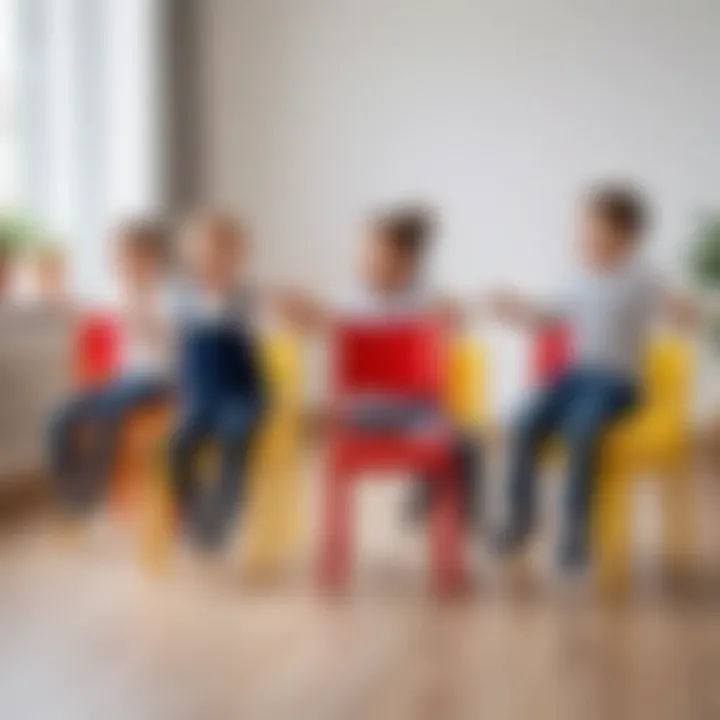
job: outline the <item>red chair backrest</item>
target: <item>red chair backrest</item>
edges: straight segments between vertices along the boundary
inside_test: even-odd
[[[343,323],[335,328],[333,340],[333,374],[335,398],[345,399],[354,396],[375,394],[406,399],[428,400],[435,402],[440,401],[445,359],[445,344],[443,334],[437,323],[424,320],[373,321]]]
[[[540,331],[535,338],[531,347],[530,366],[530,376],[533,384],[545,385],[557,378],[567,367],[571,358],[571,339],[568,331],[565,326],[559,324],[547,327]]]
[[[120,327],[118,321],[111,314],[96,312],[84,316],[80,321],[76,331],[75,360],[74,367],[77,382],[82,388],[107,382],[117,375],[120,362]]]

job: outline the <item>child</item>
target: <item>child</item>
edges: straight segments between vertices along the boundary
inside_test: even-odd
[[[243,488],[249,449],[264,408],[264,382],[258,357],[257,339],[254,325],[258,299],[247,278],[248,246],[246,234],[230,217],[216,213],[205,213],[191,220],[184,239],[183,259],[187,284],[178,300],[178,346],[181,413],[171,446],[171,471],[184,527],[206,549],[218,548],[228,537]],[[218,445],[220,457],[219,477],[210,491],[201,495],[198,465],[202,449],[213,441]]]
[[[327,324],[336,318],[383,320],[406,317],[436,316],[449,325],[460,316],[452,304],[432,296],[425,279],[425,265],[435,233],[435,220],[432,213],[422,207],[411,206],[378,214],[371,219],[366,229],[357,286],[333,308],[327,308],[307,298],[295,298],[295,317],[309,325]],[[352,419],[356,424],[373,429],[397,429],[398,424],[407,428],[428,421],[428,412],[436,413],[436,409],[424,407],[405,407],[392,400],[386,402],[374,397],[371,403],[358,408]],[[470,522],[475,525],[480,517],[478,482],[480,469],[475,441],[457,432],[455,442],[464,483],[464,508]],[[409,519],[416,519],[426,511],[428,482],[422,482],[413,489],[408,508]]]
[[[167,354],[163,342],[166,333],[161,298],[164,283],[166,238],[162,230],[153,223],[140,220],[125,223],[118,229],[115,240],[116,266],[122,297],[120,320],[123,338],[120,376],[106,385],[79,393],[75,398],[59,409],[51,424],[49,450],[51,470],[60,487],[63,499],[76,509],[93,504],[102,496],[112,463],[118,430],[127,413],[147,403],[161,399],[168,393]]]
[[[607,429],[636,405],[640,396],[638,365],[657,308],[664,303],[676,316],[689,317],[692,311],[679,299],[670,297],[639,256],[648,222],[648,210],[642,196],[631,187],[611,185],[595,188],[584,202],[578,243],[580,273],[556,308],[538,307],[509,292],[497,293],[490,303],[499,318],[533,327],[562,322],[572,340],[573,358],[571,366],[533,401],[518,422],[513,443],[510,477],[510,521],[498,539],[499,551],[512,554],[523,546],[533,527],[535,510],[535,473],[539,452],[545,439],[557,430],[563,433],[568,447],[569,460],[565,526],[559,549],[559,564],[569,570],[583,568],[589,557],[589,520],[598,442]]]
[[[29,268],[31,277],[33,295],[40,303],[55,305],[64,305],[68,300],[66,289],[66,269],[65,254],[60,247],[52,245],[41,247],[31,255]]]

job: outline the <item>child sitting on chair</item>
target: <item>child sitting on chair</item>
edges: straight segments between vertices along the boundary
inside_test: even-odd
[[[121,291],[121,305],[118,317],[122,341],[119,376],[104,385],[80,392],[58,410],[51,424],[49,443],[50,470],[58,485],[62,500],[76,510],[93,506],[103,497],[112,464],[116,441],[123,418],[132,410],[165,397],[169,392],[167,349],[163,342],[166,332],[162,295],[165,288],[166,254],[166,237],[161,228],[154,223],[143,221],[131,221],[120,226],[115,237],[116,269]]]
[[[378,214],[368,224],[363,243],[361,260],[356,287],[333,307],[328,308],[309,298],[294,298],[295,317],[307,325],[327,325],[337,319],[382,321],[392,319],[434,316],[450,325],[460,314],[451,304],[435,297],[427,286],[424,267],[435,235],[435,218],[426,208],[412,206]],[[399,424],[408,430],[429,420],[427,407],[407,407],[374,397],[370,403],[357,408],[354,420],[364,427],[377,430],[396,428]],[[478,448],[474,440],[458,431],[456,437],[457,456],[462,469],[464,510],[471,524],[476,524],[480,517],[479,467]],[[409,519],[415,520],[425,514],[428,495],[428,482],[422,481],[412,489],[408,510]]]
[[[648,223],[648,210],[642,196],[632,187],[611,185],[595,188],[584,201],[578,244],[580,266],[578,275],[556,307],[540,307],[506,290],[495,294],[489,302],[498,318],[534,328],[560,323],[566,329],[573,349],[570,366],[532,401],[517,425],[513,442],[509,487],[510,519],[497,541],[499,552],[510,555],[523,547],[534,526],[536,467],[543,442],[556,431],[562,433],[568,445],[568,484],[565,511],[565,525],[558,552],[560,566],[568,571],[585,567],[589,554],[589,523],[599,441],[605,432],[639,402],[639,363],[656,311],[662,304],[680,318],[689,318],[693,311],[681,299],[670,296],[639,255]]]
[[[180,417],[171,442],[171,472],[184,528],[201,547],[211,549],[221,546],[232,532],[237,506],[241,503],[251,442],[263,412],[265,391],[256,330],[257,294],[248,282],[248,239],[243,229],[229,216],[208,212],[193,218],[186,232],[182,248],[186,285],[178,297],[177,340]],[[203,448],[215,445],[219,455],[219,475],[207,488],[202,489],[199,467]]]

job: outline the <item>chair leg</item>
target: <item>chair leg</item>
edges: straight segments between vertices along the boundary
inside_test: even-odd
[[[173,500],[167,477],[166,461],[164,457],[160,460],[156,460],[152,469],[142,486],[143,501],[141,506],[139,547],[141,565],[152,574],[161,574],[167,570],[172,552],[176,524],[173,508]]]
[[[618,591],[625,589],[629,576],[630,544],[629,529],[630,495],[630,484],[626,473],[617,465],[603,467],[598,480],[597,499],[594,529],[597,568],[600,586],[603,590]]]
[[[455,474],[446,472],[440,479],[432,483],[432,494],[429,512],[429,541],[432,573],[438,589],[443,593],[452,593],[464,590],[466,583],[463,540],[464,541],[461,501],[461,490]]]
[[[691,566],[693,544],[692,533],[692,501],[693,489],[686,462],[680,460],[670,467],[663,478],[662,489],[663,543],[663,559],[673,578],[679,578],[686,574]]]
[[[330,590],[338,591],[344,589],[348,581],[352,533],[351,480],[333,463],[331,463],[325,481],[324,509],[320,577],[322,585]]]

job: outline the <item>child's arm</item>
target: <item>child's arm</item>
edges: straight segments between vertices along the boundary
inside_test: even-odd
[[[452,298],[440,296],[434,299],[430,306],[430,313],[445,327],[451,330],[455,330],[461,326],[466,318],[466,309],[459,302]]]
[[[284,319],[305,331],[314,332],[322,330],[330,324],[332,317],[331,311],[323,302],[304,291],[292,288],[276,288],[266,290],[265,295],[269,303]]]
[[[551,309],[526,297],[512,290],[502,289],[491,293],[481,301],[481,307],[489,312],[492,317],[503,323],[531,330],[536,330],[555,321],[557,318]]]
[[[701,308],[686,295],[678,292],[665,289],[661,295],[661,309],[662,313],[672,324],[680,329],[685,329],[696,330],[701,320]]]

